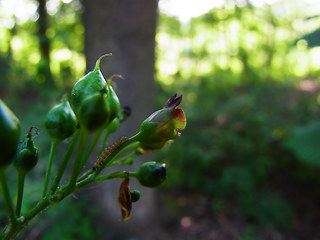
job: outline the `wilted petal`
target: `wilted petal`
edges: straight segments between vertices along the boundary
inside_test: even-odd
[[[164,107],[165,108],[169,108],[173,107],[174,108],[180,105],[180,104],[182,100],[182,95],[180,95],[177,99],[177,94],[174,94],[166,103]]]
[[[118,198],[118,203],[120,207],[122,216],[121,221],[125,221],[129,219],[131,216],[131,212],[132,204],[130,191],[129,186],[129,179],[127,176],[123,181],[120,186]]]

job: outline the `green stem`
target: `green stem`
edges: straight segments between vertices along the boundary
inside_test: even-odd
[[[0,237],[2,237],[1,239],[5,240],[9,240],[14,239],[15,236],[35,217],[48,207],[48,206],[58,204],[56,203],[58,202],[53,200],[58,198],[54,194],[54,197],[46,197],[39,201],[36,206],[23,216],[23,218],[12,227],[10,227],[6,233],[2,236],[2,234]],[[58,203],[59,202],[71,193],[65,186],[63,189],[60,193],[58,197],[59,197]]]
[[[98,156],[100,156],[104,150],[109,136],[110,134],[111,133],[107,130],[109,129],[107,128],[103,139],[98,153]]]
[[[0,177],[1,187],[2,189],[4,202],[5,206],[8,216],[9,220],[11,225],[14,225],[16,223],[16,219],[14,214],[14,210],[10,195],[10,194],[7,183],[5,174],[5,170],[3,169],[1,169],[0,172]]]
[[[94,181],[94,182],[98,182],[97,183],[112,179],[117,178],[124,178],[130,176],[135,176],[135,172],[119,171],[117,172],[101,176],[97,176]]]
[[[88,159],[92,153],[100,138],[103,131],[103,130],[99,131],[98,131],[95,136],[89,148],[84,157],[81,161],[79,173],[80,173],[80,172],[86,163]]]
[[[77,182],[81,181],[86,178],[93,173],[95,172],[91,169],[89,169],[89,170],[82,175],[82,176],[77,179]]]
[[[123,147],[114,157],[114,159],[116,159],[123,154],[129,150],[134,149],[135,149],[139,146],[140,142],[135,142],[131,144],[126,146],[127,147]],[[133,157],[136,153],[134,152],[130,154],[132,154]]]
[[[19,218],[21,213],[21,209],[23,196],[24,186],[25,177],[25,173],[18,173],[18,179],[17,196],[17,200],[15,212],[17,218]]]
[[[131,163],[128,163],[128,160],[137,154],[136,153],[134,150],[133,152],[132,152],[121,159],[117,160],[119,161],[114,161],[110,164],[108,166],[112,167],[110,166],[121,165],[128,164],[132,164],[132,160]]]
[[[129,176],[135,176],[135,172],[119,171],[114,173],[113,173],[102,176],[98,176],[90,175],[88,178],[84,179],[83,180],[78,182],[76,186],[77,190],[78,190],[84,187],[84,186],[93,182],[100,182],[116,178],[123,178]]]
[[[116,150],[105,159],[103,164],[95,171],[91,169],[86,172],[79,178],[78,179],[78,183],[87,178],[89,175],[94,174],[94,176],[96,176],[107,166],[111,166],[111,164],[114,160],[125,152],[131,149],[135,149],[140,143],[135,141],[137,141],[137,135],[136,135],[132,137],[127,141],[123,143],[122,147]],[[134,152],[130,154],[130,157],[135,155],[136,153]]]
[[[48,164],[47,169],[44,185],[42,196],[43,199],[46,196],[49,182],[53,159],[57,146],[59,142],[55,140],[53,140],[51,145],[51,149],[50,151]]]
[[[67,151],[61,164],[57,172],[57,174],[53,182],[50,190],[50,194],[54,194],[55,190],[56,191],[61,179],[63,174],[70,159],[75,147],[78,140],[80,134],[80,130],[77,130],[74,134],[71,141],[70,145],[68,147]]]
[[[107,166],[114,161],[115,157],[118,156],[118,155],[123,149],[129,145],[130,145],[136,142],[138,138],[139,135],[135,135],[122,144],[122,146],[118,148],[109,155],[98,168],[95,172],[94,176],[95,175],[96,176]]]
[[[81,134],[80,141],[78,148],[77,154],[75,160],[71,176],[68,186],[69,189],[73,189],[75,185],[78,175],[80,171],[80,166],[86,147],[90,135],[88,132],[84,132],[84,130]]]
[[[4,192],[4,197],[10,221],[10,224],[8,230],[4,235],[0,235],[1,239],[11,239],[18,234],[24,226],[26,226],[31,220],[45,209],[51,205],[55,205],[61,201],[66,197],[76,191],[89,184],[93,182],[99,182],[115,178],[123,178],[127,176],[136,177],[136,172],[130,172],[122,171],[102,176],[97,176],[103,169],[108,163],[112,162],[122,149],[136,142],[138,139],[137,135],[132,137],[127,141],[123,143],[123,145],[108,156],[105,163],[95,172],[91,169],[81,177],[82,179],[77,181],[78,172],[79,164],[82,158],[89,137],[89,133],[82,133],[80,140],[79,148],[77,153],[71,178],[69,184],[62,186],[54,193],[50,197],[46,196],[39,201],[37,205],[21,218],[21,221],[17,221],[15,217],[13,207],[10,198],[8,188],[6,184],[6,180],[3,172],[0,170],[2,191]]]

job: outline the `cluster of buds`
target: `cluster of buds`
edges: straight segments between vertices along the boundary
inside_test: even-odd
[[[142,122],[139,132],[131,138],[124,137],[108,148],[104,148],[109,135],[117,130],[121,122],[127,118],[130,113],[130,108],[126,107],[120,108],[120,102],[111,84],[112,78],[120,75],[114,75],[106,81],[100,70],[100,62],[102,58],[112,54],[107,54],[100,57],[97,61],[94,70],[85,75],[76,82],[71,92],[70,101],[65,97],[62,102],[52,107],[45,117],[45,127],[52,143],[42,197],[35,208],[31,211],[33,215],[24,217],[24,222],[19,222],[23,189],[23,183],[19,184],[15,215],[11,213],[12,209],[5,184],[4,170],[12,162],[18,174],[19,179],[23,179],[28,172],[35,167],[38,161],[38,150],[32,139],[32,131],[36,128],[36,135],[39,130],[35,127],[31,127],[25,138],[19,144],[20,128],[19,120],[4,102],[0,100],[0,167],[1,181],[9,218],[12,225],[7,236],[11,234],[12,229],[21,229],[22,224],[26,224],[34,216],[34,212],[41,211],[50,205],[60,201],[68,195],[80,189],[89,183],[102,181],[114,178],[124,178],[120,187],[118,201],[122,215],[122,221],[127,220],[131,215],[131,204],[139,200],[141,193],[137,190],[129,190],[129,183],[130,177],[136,178],[142,186],[151,187],[159,186],[166,178],[166,164],[153,161],[142,163],[137,172],[118,172],[106,175],[100,175],[103,169],[116,164],[120,165],[131,164],[133,156],[162,148],[166,143],[180,135],[179,131],[185,128],[186,124],[185,112],[179,107],[182,100],[182,96],[173,95],[166,103],[163,108],[155,112]],[[51,166],[56,148],[59,143],[72,136],[69,147],[52,183],[49,192],[48,190],[50,179]],[[60,181],[79,138],[78,151],[75,155],[73,170],[68,184],[59,186]],[[102,132],[105,132],[97,161],[92,168],[81,174],[88,159],[99,140]],[[91,146],[87,149],[87,143],[91,134],[96,134]],[[132,152],[121,158],[119,157],[128,151]]]
[[[91,132],[98,130],[107,126],[118,116],[120,109],[120,103],[118,98],[116,94],[111,85],[111,78],[106,81],[103,76],[101,72],[99,67],[101,59],[106,56],[108,56],[111,54],[107,54],[100,57],[97,61],[94,70],[90,72],[76,82],[72,90],[71,95],[71,100],[72,106],[74,111],[77,116],[79,122],[82,127]]]

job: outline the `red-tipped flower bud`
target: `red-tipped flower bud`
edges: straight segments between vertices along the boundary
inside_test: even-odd
[[[155,112],[142,122],[141,127],[140,125],[139,139],[142,148],[147,150],[158,149],[162,147],[167,141],[175,138],[180,135],[179,130],[183,130],[186,125],[186,119],[184,111],[178,107],[182,100],[182,95],[178,98],[176,93],[170,98],[162,109]]]

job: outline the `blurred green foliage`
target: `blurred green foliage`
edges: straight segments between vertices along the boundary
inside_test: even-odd
[[[285,174],[292,171],[296,174],[303,173],[310,176],[314,182],[319,180],[315,172],[304,165],[300,166],[298,160],[286,147],[286,143],[294,127],[319,118],[320,110],[317,105],[315,97],[281,84],[267,84],[257,87],[244,86],[230,90],[224,93],[211,91],[204,88],[199,89],[198,100],[194,102],[192,106],[185,106],[188,123],[182,137],[176,140],[174,145],[170,150],[159,157],[169,160],[168,186],[174,188],[178,186],[182,189],[192,189],[197,192],[209,194],[212,196],[212,208],[226,207],[228,200],[235,201],[246,215],[264,226],[280,227],[286,229],[290,228],[294,213],[289,204],[281,195],[281,189],[274,190],[272,185],[276,183],[272,178],[274,174]]]
[[[62,206],[57,206],[58,209],[50,209],[50,219],[60,223],[58,224],[52,224],[45,230],[43,235],[40,239],[47,240],[53,240],[58,239],[71,240],[75,239],[84,240],[96,239],[102,236],[102,234],[104,231],[100,225],[94,223],[93,218],[98,216],[98,209],[83,196],[80,201],[76,201],[73,199],[68,198],[68,200],[63,202]],[[39,225],[41,226],[41,222]]]
[[[0,62],[1,60],[0,72],[6,73],[1,75],[0,80],[2,97],[7,92],[9,87],[18,88],[43,86],[45,80],[41,73],[43,65],[40,55],[37,20],[37,15],[35,11],[28,21],[20,20],[15,15],[5,16],[1,22],[3,27],[0,28],[0,38],[1,42],[0,51]],[[82,6],[79,0],[74,0],[67,3],[61,1],[51,2],[48,6],[48,28],[46,34],[50,42],[50,67],[54,80],[56,86],[62,90],[74,83],[74,79],[77,79],[83,75],[85,68],[85,58],[83,53],[84,45],[84,28],[81,20]],[[21,7],[29,8],[34,4],[36,9],[37,6],[35,1],[31,2],[24,2]],[[8,11],[7,9],[2,9],[1,13]]]
[[[221,9],[214,9],[202,16],[192,19],[190,23],[180,23],[177,19],[161,14],[158,37],[159,69],[158,75],[161,91],[165,93],[176,91],[183,93],[184,98],[183,105],[187,118],[187,126],[182,135],[172,146],[167,146],[167,150],[159,154],[157,158],[168,160],[168,178],[166,187],[184,192],[193,192],[206,196],[210,199],[213,212],[229,208],[234,205],[241,211],[249,225],[271,229],[292,230],[294,221],[298,218],[294,204],[297,199],[291,199],[286,186],[283,186],[282,181],[293,185],[298,182],[314,191],[312,183],[320,181],[317,175],[320,161],[319,154],[319,130],[320,110],[318,101],[319,97],[319,69],[316,65],[319,58],[313,58],[320,48],[309,48],[302,42],[296,41],[301,35],[301,23],[308,29],[316,29],[320,26],[299,11],[295,2],[281,1],[282,5],[277,4],[256,8],[249,5],[245,7],[227,6]],[[253,232],[244,230],[242,239],[259,239]],[[300,14],[298,18],[291,12],[294,8]],[[287,6],[288,12],[278,13]],[[320,201],[318,194],[313,201]]]

